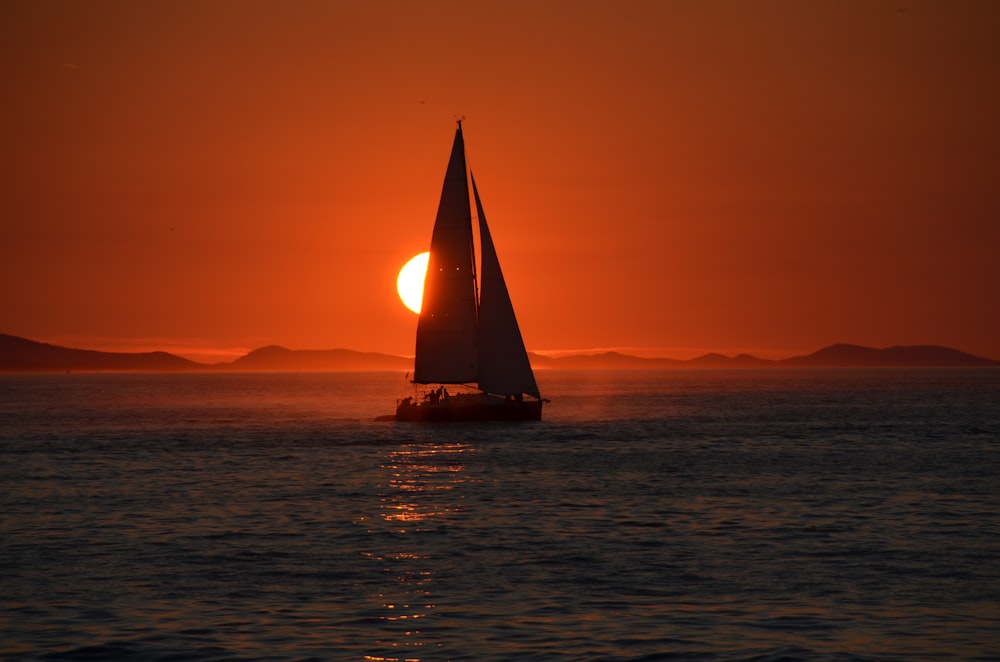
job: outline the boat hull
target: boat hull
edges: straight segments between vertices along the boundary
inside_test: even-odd
[[[543,402],[539,400],[516,400],[487,395],[457,395],[445,397],[435,402],[417,402],[407,399],[400,402],[394,416],[380,417],[380,420],[392,420],[406,422],[468,422],[491,421],[528,421],[541,420]]]

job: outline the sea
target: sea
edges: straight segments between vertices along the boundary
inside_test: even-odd
[[[359,660],[1000,660],[1000,368],[602,371],[538,371],[538,383],[548,402],[541,423],[427,424],[375,422],[413,388],[398,373],[0,374],[0,658],[7,660]]]

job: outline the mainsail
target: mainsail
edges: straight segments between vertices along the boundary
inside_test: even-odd
[[[431,241],[430,254],[417,333],[414,379],[416,383],[477,384],[481,391],[497,395],[518,397],[525,394],[541,398],[528,358],[474,180],[472,186],[479,226],[482,266],[480,291],[477,290],[470,196],[461,123],[458,124]]]
[[[463,135],[459,124],[454,141],[431,240],[430,255],[424,285],[424,291],[417,331],[414,381],[418,383],[464,383],[478,381],[477,302],[474,247]]]

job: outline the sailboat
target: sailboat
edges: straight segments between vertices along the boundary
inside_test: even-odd
[[[420,314],[417,326],[413,384],[422,387],[421,393],[398,400],[394,419],[398,421],[508,421],[541,420],[543,402],[532,370],[472,173],[467,170],[462,124],[459,120],[446,173],[432,236]],[[470,191],[470,180],[480,239],[481,272],[477,279]],[[459,387],[453,394],[448,391],[448,386]]]

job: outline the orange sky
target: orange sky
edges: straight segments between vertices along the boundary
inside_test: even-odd
[[[532,350],[611,348],[683,358],[710,350],[781,357],[841,341],[868,345],[943,344],[1000,360],[1000,3],[920,0],[784,2],[536,1],[129,1],[9,0],[0,4],[0,78],[3,88],[0,163],[0,331],[72,346],[112,349],[166,349],[197,358],[275,343],[298,349],[343,348],[411,354],[416,319],[395,296],[395,273],[410,256],[427,248],[457,116],[465,116],[465,139],[526,342]]]

